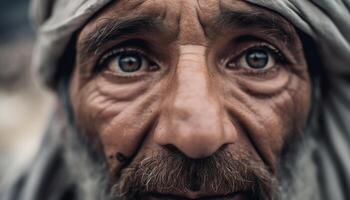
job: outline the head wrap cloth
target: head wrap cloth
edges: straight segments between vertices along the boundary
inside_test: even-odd
[[[350,61],[350,0],[245,0],[251,3],[270,9],[282,15],[299,29],[311,37],[317,45],[319,58],[324,67],[327,83],[327,93],[322,98],[322,103],[320,113],[323,122],[318,134],[322,145],[317,145],[317,153],[320,161],[318,165],[323,169],[322,174],[327,181],[324,187],[325,199],[350,199],[350,177]],[[38,36],[32,63],[34,70],[39,71],[43,81],[53,86],[53,77],[59,66],[58,62],[73,34],[78,30],[97,12],[112,0],[34,0],[32,6],[32,14],[37,27]]]

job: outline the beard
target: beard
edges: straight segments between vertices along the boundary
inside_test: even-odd
[[[276,191],[275,187],[276,181],[263,164],[253,159],[252,156],[244,152],[230,152],[224,149],[220,150],[210,157],[202,159],[192,159],[175,150],[171,150],[163,148],[157,152],[151,152],[133,162],[120,173],[117,178],[118,181],[112,186],[112,193],[121,200],[134,200],[143,199],[144,195],[157,193],[166,194],[176,194],[194,191],[201,191],[206,193],[219,194],[234,194],[238,192],[243,192],[249,195],[249,199],[271,199]]]
[[[228,194],[243,192],[248,195],[248,199],[284,199],[289,200],[318,199],[318,189],[317,176],[312,176],[318,172],[312,157],[317,143],[312,135],[299,133],[295,134],[302,137],[289,138],[288,142],[283,151],[284,156],[281,157],[278,170],[276,176],[272,175],[264,164],[260,161],[255,160],[253,156],[243,151],[230,152],[222,148],[211,156],[204,159],[192,159],[187,157],[180,152],[166,148],[152,152],[146,152],[141,156],[135,156],[132,161],[120,171],[111,172],[108,168],[104,153],[100,144],[93,143],[74,125],[73,120],[69,120],[65,129],[65,140],[63,148],[63,156],[70,175],[75,181],[76,195],[78,200],[136,200],[143,199],[145,195],[155,193],[171,194],[198,191],[209,193]]]
[[[318,182],[316,174],[317,168],[312,158],[317,143],[312,135],[298,133],[303,137],[290,138],[289,143],[284,149],[284,154],[281,158],[276,176],[272,175],[263,163],[256,160],[246,152],[230,152],[222,148],[213,155],[204,159],[191,159],[177,151],[164,148],[160,151],[147,152],[142,156],[136,157],[120,171],[110,172],[103,151],[99,148],[91,148],[99,145],[93,144],[72,124],[68,123],[66,130],[63,155],[66,165],[71,177],[75,180],[76,194],[78,200],[134,200],[143,199],[143,195],[155,192],[167,194],[180,193],[191,191],[197,191],[223,194],[239,192],[249,193],[248,199],[286,199],[290,200],[313,199],[319,199]]]
[[[154,152],[147,152],[142,156],[136,157],[121,171],[109,172],[102,145],[85,138],[83,132],[75,124],[71,111],[65,118],[66,122],[64,149],[64,159],[71,176],[75,179],[75,185],[78,194],[76,195],[79,200],[137,200],[142,199],[143,195],[155,193],[172,194],[193,191],[222,194],[233,194],[237,192],[243,192],[247,194],[249,199],[314,199],[312,194],[315,187],[309,189],[311,185],[317,185],[315,177],[301,176],[299,175],[315,173],[315,167],[310,158],[316,143],[311,135],[303,134],[299,130],[297,135],[302,137],[289,138],[289,144],[284,149],[284,155],[281,159],[276,176],[272,175],[267,168],[261,161],[257,161],[251,154],[243,151],[230,152],[222,148],[213,155],[204,159],[192,159],[177,151],[167,148]],[[296,195],[301,191],[301,195]]]
[[[99,145],[93,145],[80,132],[75,129],[71,129],[67,134],[67,139],[65,145],[65,159],[72,176],[76,181],[76,185],[79,190],[80,195],[79,199],[86,200],[136,200],[143,199],[147,195],[158,193],[165,194],[175,194],[200,191],[210,194],[231,195],[238,193],[243,193],[250,199],[262,200],[269,199],[278,199],[279,194],[276,179],[269,171],[263,163],[254,159],[252,155],[242,151],[229,152],[226,147],[221,149],[211,156],[203,159],[190,159],[180,152],[173,149],[165,148],[155,151],[147,151],[141,156],[137,156],[127,165],[120,171],[110,172],[107,165],[103,151],[91,148]]]

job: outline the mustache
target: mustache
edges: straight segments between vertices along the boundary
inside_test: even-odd
[[[112,187],[112,193],[119,199],[130,200],[142,199],[142,195],[153,193],[169,194],[201,191],[206,193],[219,194],[229,194],[237,192],[244,192],[250,196],[250,199],[272,199],[276,190],[276,180],[272,174],[268,171],[264,164],[255,160],[251,155],[245,152],[232,152],[221,150],[209,157],[202,159],[191,159],[179,152],[165,149],[158,152],[154,152],[144,156],[140,159],[134,161],[119,174],[118,180]]]

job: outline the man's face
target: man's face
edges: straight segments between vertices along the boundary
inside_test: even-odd
[[[94,151],[103,151],[110,175],[113,192],[127,199],[231,199],[269,198],[273,189],[273,181],[283,148],[303,129],[308,114],[310,101],[310,84],[305,57],[299,37],[291,24],[275,13],[238,0],[139,0],[131,1],[121,0],[109,5],[84,26],[78,36],[75,70],[71,81],[70,94],[77,125],[82,135],[89,140]]]

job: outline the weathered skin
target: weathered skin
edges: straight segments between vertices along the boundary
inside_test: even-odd
[[[205,1],[195,0],[148,0],[126,1],[122,0],[110,5],[91,20],[78,34],[76,64],[74,74],[71,81],[70,95],[77,124],[91,141],[97,141],[97,148],[103,148],[111,171],[119,171],[126,166],[115,157],[118,153],[130,158],[136,158],[153,151],[162,151],[166,148],[174,148],[191,158],[197,159],[211,156],[221,148],[225,148],[229,151],[243,150],[250,153],[264,164],[274,173],[277,167],[281,151],[290,137],[303,127],[308,115],[311,89],[307,66],[300,39],[291,24],[273,13],[240,1],[228,0],[209,0]],[[81,56],[84,49],[83,41],[102,23],[107,19],[129,19],[145,15],[155,16],[163,22],[166,30],[125,35],[110,41],[94,54],[87,57]],[[93,75],[93,69],[104,54],[122,42],[135,38],[146,42],[150,47],[125,47],[140,50],[150,60],[158,65],[157,70],[142,70],[135,72],[129,77],[121,77],[119,72],[114,70],[114,63],[109,62],[106,67]],[[263,12],[284,22],[284,27],[293,38],[290,46],[284,41],[265,33],[264,27],[248,26],[250,27],[234,26],[218,27],[215,18],[226,9],[237,11],[253,12]],[[264,42],[278,49],[286,57],[287,63],[275,62],[275,68],[266,73],[260,74],[248,72],[246,68],[228,69],[226,63],[230,60],[238,61],[246,49]],[[206,191],[200,191],[195,193],[182,194],[188,197],[200,197]],[[244,35],[256,36],[254,40],[239,40]]]

